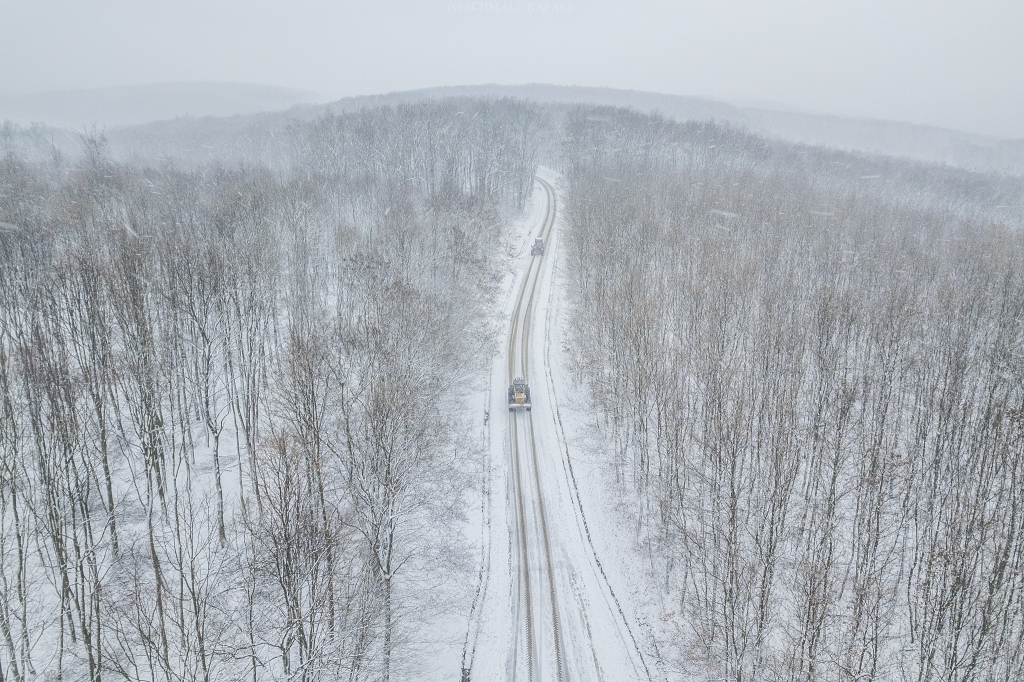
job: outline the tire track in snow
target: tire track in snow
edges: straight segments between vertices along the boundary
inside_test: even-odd
[[[550,331],[552,327],[551,318],[554,307],[551,303],[554,297],[554,286],[549,287],[548,318],[545,328],[545,380],[547,392],[551,403],[559,444],[559,449],[567,479],[572,491],[572,501],[579,518],[594,563],[614,605],[613,617],[617,615],[618,620],[625,629],[634,650],[639,658],[645,676],[649,682],[654,680],[642,651],[597,553],[583,506],[559,408],[555,383],[551,372]],[[550,194],[554,197],[554,188],[544,181],[537,179],[548,186]],[[553,226],[556,216],[552,216]],[[587,628],[589,633],[589,622]]]
[[[492,471],[491,464],[489,412],[485,412],[482,439],[484,443],[484,464],[481,505],[481,563],[477,579],[477,584],[469,616],[462,654],[461,670],[471,671],[474,663],[479,638],[482,614],[480,610],[485,602],[490,579],[491,564],[492,504]],[[490,405],[493,387],[489,381],[487,393],[486,405]]]
[[[528,676],[530,680],[534,679],[536,663],[541,657],[537,645],[533,608],[534,593],[532,589],[525,495],[526,478],[523,474],[523,454],[520,448],[518,414],[514,412],[510,415],[510,432],[514,474],[520,556],[520,603],[524,603],[526,616]],[[540,535],[541,570],[545,571],[548,584],[556,675],[560,682],[565,678],[561,627],[548,528],[547,514],[543,498],[537,456],[536,437],[531,414],[527,413],[524,417],[528,423],[528,464],[533,466],[533,498]],[[529,343],[535,305],[541,275],[542,261],[531,256],[513,315],[508,344],[508,383],[516,377],[515,360],[518,353],[521,372],[517,375],[529,379]],[[538,183],[545,192],[547,198],[545,215],[542,221],[540,236],[547,242],[553,227],[556,213],[554,190],[549,184],[538,178]]]

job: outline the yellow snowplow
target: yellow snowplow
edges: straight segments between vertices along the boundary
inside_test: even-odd
[[[530,396],[530,389],[523,378],[515,378],[508,389],[508,399],[510,412],[518,409],[524,409],[529,412],[532,406]]]

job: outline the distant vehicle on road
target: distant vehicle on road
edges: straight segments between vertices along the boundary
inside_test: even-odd
[[[515,378],[508,389],[509,411],[513,411],[517,409],[524,409],[529,412],[532,407],[530,396],[530,389],[523,378]]]
[[[544,252],[544,243],[542,238],[536,238],[531,248],[531,256],[543,256]]]

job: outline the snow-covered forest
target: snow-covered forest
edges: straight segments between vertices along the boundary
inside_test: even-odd
[[[414,679],[413,654],[445,592],[459,592],[457,518],[461,516],[467,465],[457,385],[490,355],[489,310],[507,217],[520,211],[532,184],[536,160],[537,108],[520,102],[452,100],[324,118],[292,126],[282,147],[290,154],[287,168],[205,165],[193,170],[110,162],[101,135],[82,135],[82,158],[30,163],[11,153],[0,161],[0,557],[0,679],[139,680],[388,679],[392,669]]]
[[[574,313],[571,335],[575,369],[590,391],[636,535],[663,591],[665,663],[669,679],[730,680],[1008,680],[1024,678],[1024,241],[1021,225],[999,220],[1000,210],[1023,204],[1024,184],[1019,179],[979,175],[771,142],[713,124],[677,123],[620,110],[576,109],[567,120],[563,148],[570,184],[566,271]]]
[[[585,410],[557,412],[560,445],[539,418],[528,495],[549,494],[552,543],[543,512],[547,584],[558,647],[579,645],[566,632],[583,622],[598,672],[601,643],[582,603],[603,597],[647,681],[996,682],[1024,676],[1024,178],[766,139],[725,123],[674,120],[620,108],[457,97],[293,118],[178,120],[112,137],[90,129],[57,146],[42,127],[0,131],[0,681],[438,680],[436,657],[471,660],[513,616],[480,613],[521,575],[529,594],[525,526],[488,530],[489,518],[514,519],[508,480],[488,480],[490,451],[502,454],[505,385],[486,386],[493,361],[502,376],[503,301],[521,281],[522,323],[539,341],[520,341],[521,368],[531,348],[562,347],[572,381],[533,357],[535,414],[558,410],[554,395],[579,395]],[[584,572],[560,564],[591,553],[600,578],[594,590],[555,582]],[[572,500],[548,483],[573,447]],[[559,551],[578,511],[586,536],[577,553]],[[566,302],[565,324],[548,335],[548,296]],[[529,257],[531,210],[549,249]],[[541,164],[547,199],[543,209],[533,180]],[[629,601],[630,587],[651,597]]]

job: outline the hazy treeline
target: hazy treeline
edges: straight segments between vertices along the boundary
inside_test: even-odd
[[[83,136],[85,155],[73,165],[61,156],[33,164],[11,153],[0,161],[0,665],[0,680],[53,679],[82,680],[356,680],[415,676],[421,620],[441,607],[430,600],[445,593],[445,574],[460,551],[450,516],[460,513],[464,463],[456,382],[482,365],[490,333],[484,319],[505,234],[502,220],[525,202],[534,171],[536,109],[518,102],[467,101],[377,109],[295,125],[288,133],[289,167],[146,167],[109,161],[101,136]]]
[[[1021,182],[773,143],[716,124],[678,124],[622,111],[578,109],[565,122],[564,162],[569,181],[565,256],[574,312],[571,329],[575,366],[592,391],[620,480],[634,506],[637,534],[650,553],[668,614],[662,652],[673,652],[668,677],[713,680],[1003,680],[1024,678],[1024,234],[994,221],[992,206],[1020,201]],[[867,185],[871,165],[889,167],[885,188]]]
[[[521,166],[534,163],[540,145],[554,147],[549,138],[558,131],[548,124],[556,111],[511,98],[495,99],[457,97],[416,102],[390,107],[381,106],[333,114],[330,107],[308,106],[293,110],[229,117],[181,118],[142,125],[113,128],[60,129],[37,124],[26,126],[0,121],[0,155],[12,154],[31,161],[51,161],[55,158],[74,159],[80,155],[83,137],[105,137],[107,157],[113,160],[151,166],[172,160],[179,167],[193,169],[210,164],[257,165],[277,171],[321,171],[336,175],[363,172],[374,166],[398,180],[408,180],[421,188],[450,181],[463,182],[476,191],[529,193],[529,186],[522,188]]]
[[[473,196],[506,200],[520,210],[531,191],[537,160],[539,136],[547,116],[536,106],[519,100],[507,99],[493,101],[464,98],[452,98],[376,110],[326,116],[298,127],[297,162],[304,172],[338,178],[358,177],[364,174],[387,174],[429,195],[469,194]]]

